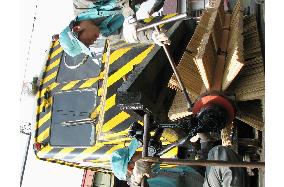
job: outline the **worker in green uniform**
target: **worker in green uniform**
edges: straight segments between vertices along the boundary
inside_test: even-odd
[[[158,164],[150,167],[149,163],[146,163],[139,160],[141,157],[141,152],[136,151],[141,144],[138,140],[134,138],[128,147],[120,149],[112,153],[111,160],[110,160],[113,173],[118,179],[126,181],[131,187],[135,187],[139,186],[144,175],[148,177],[147,182],[150,187],[199,187],[203,186],[204,187],[242,187],[246,186],[245,181],[245,170],[242,168],[234,168],[214,166],[210,167],[206,167],[205,173],[200,173],[192,167],[186,166],[179,166],[172,168],[166,168],[164,169],[160,168]],[[208,154],[208,160],[214,160],[235,161],[239,160],[237,154],[230,148],[222,146],[216,146],[210,149],[211,142],[210,144],[210,139],[200,137],[204,151],[205,150],[210,150]]]
[[[136,30],[139,23],[136,21],[135,14],[132,8],[130,8],[128,0],[98,0],[93,3],[89,5],[89,7],[86,11],[79,13],[77,17],[73,20],[70,23],[59,35],[59,41],[62,47],[67,54],[73,57],[82,53],[87,55],[92,56],[88,46],[92,45],[96,41],[99,36],[109,37],[110,36],[117,35],[124,39],[127,42],[132,43],[136,43],[140,42],[145,43],[155,43],[159,45],[165,44],[169,44],[169,38],[163,33],[159,33],[155,31],[151,30],[144,31],[137,33]]]

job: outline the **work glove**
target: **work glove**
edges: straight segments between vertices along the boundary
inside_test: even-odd
[[[132,17],[134,16],[128,16],[130,17],[126,17],[123,24],[123,36],[126,42],[131,43],[136,43],[138,41],[137,36],[137,30],[136,32],[137,27],[137,23],[136,18]]]
[[[135,163],[135,165],[131,176],[129,181],[128,182],[130,186],[139,186],[141,183],[143,177],[145,176],[149,178],[151,177],[151,164],[147,162],[143,162],[142,160],[137,160]]]
[[[156,31],[157,30],[153,31],[152,35],[152,39],[155,43],[156,44],[160,46],[163,46],[163,44],[170,45],[170,41],[168,37],[166,35],[164,30],[162,29],[161,28],[160,32]]]

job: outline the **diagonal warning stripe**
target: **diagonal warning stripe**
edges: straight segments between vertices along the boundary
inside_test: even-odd
[[[114,94],[114,95],[107,99],[105,105],[105,111],[107,111],[116,104],[115,103],[116,94]],[[92,112],[91,117],[93,116],[94,119],[94,116],[100,112],[101,108],[101,104],[98,105],[100,106],[97,106],[95,110]]]
[[[95,163],[98,162],[104,161],[107,160],[111,159],[109,158],[112,152],[116,151],[117,149],[124,148],[125,147],[123,143],[121,143],[121,144],[113,146],[112,148],[105,152],[104,156],[105,155],[106,156],[99,158],[101,159],[99,159],[91,161]]]
[[[40,158],[44,158],[44,154],[45,155],[53,149],[50,145],[48,145],[46,146],[37,153],[37,156]]]
[[[126,135],[128,134],[128,130],[130,129],[126,129],[126,130],[118,132],[119,133],[113,133],[105,135],[104,138],[107,139],[114,138]]]
[[[42,142],[47,138],[49,137],[50,129],[50,127],[49,127],[39,135],[36,140],[38,141],[36,142]]]
[[[92,86],[94,84],[99,80],[103,78],[104,77],[104,73],[102,72],[101,72],[98,77],[91,78],[84,82],[79,88],[88,88]]]
[[[123,121],[130,117],[131,116],[127,113],[123,111],[117,115],[103,125],[102,130],[102,132],[106,132],[109,131],[117,125],[121,123]]]
[[[61,59],[60,58],[56,60],[46,67],[46,72],[47,72],[59,65]]]
[[[44,116],[38,121],[37,128],[39,128],[47,121],[51,118],[51,111]]]
[[[115,105],[115,102],[116,94],[113,95],[109,98],[106,100],[105,111],[107,111]]]
[[[110,60],[110,64],[112,64],[114,62],[130,50],[132,49],[129,47],[127,48],[123,48],[116,50],[110,55],[110,59],[108,60]]]
[[[122,67],[117,71],[111,75],[108,79],[107,83],[107,87],[111,86],[113,84],[120,79],[125,75],[131,71],[132,69],[133,71],[133,66],[138,64],[142,62],[147,56],[155,46],[156,45],[151,45],[151,46],[138,55],[133,59],[127,63],[127,64]],[[101,96],[103,90],[101,87],[98,91],[98,95]]]
[[[163,17],[162,20],[163,20],[173,17],[177,15],[177,13],[171,13],[173,14],[169,14]],[[158,26],[160,27],[158,28],[162,28],[165,24],[162,24]]]
[[[72,88],[79,82],[81,81],[79,80],[74,80],[76,81],[72,81],[70,82],[61,89],[62,91],[66,90],[70,90]]]
[[[46,91],[51,91],[59,85],[59,83],[54,82],[52,83],[48,86],[49,87],[43,88],[44,89],[38,91],[37,94],[37,98],[39,98],[43,97]]]
[[[56,71],[52,73],[51,74],[44,78],[42,84],[44,84],[52,79],[56,77],[57,73],[57,71]]]
[[[70,148],[65,148],[60,151],[57,153],[55,153],[57,154],[52,157],[55,159],[62,159],[75,149],[76,148],[68,147]]]
[[[50,58],[51,59],[55,57],[57,55],[63,51],[63,48],[61,47],[59,48],[53,52],[51,53]]]
[[[50,49],[52,48],[53,49],[57,47],[59,43],[58,39],[57,41],[53,42],[51,42]],[[47,59],[50,59],[51,53],[49,53],[47,57]]]
[[[74,160],[72,161],[81,160],[88,157],[98,150],[104,146],[104,144],[96,144],[96,145],[86,149],[79,154],[71,160]]]
[[[47,99],[43,99],[43,100],[40,105],[39,105],[37,110],[39,114],[40,113],[43,111],[43,108],[46,108],[51,105],[49,103],[49,102],[45,100]]]

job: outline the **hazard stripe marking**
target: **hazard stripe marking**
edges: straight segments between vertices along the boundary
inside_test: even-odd
[[[98,77],[91,78],[84,82],[79,88],[86,88],[90,87],[94,84],[99,80],[103,78],[104,74],[105,73],[101,72]]]
[[[52,73],[43,79],[43,83],[41,84],[44,84],[51,80],[52,79],[56,77],[57,73],[57,71],[56,71]]]
[[[52,83],[48,86],[49,87],[44,88],[37,93],[37,97],[40,98],[44,96],[44,95],[47,90],[50,91],[51,91],[59,85],[59,83],[54,82]]]
[[[106,100],[105,112],[106,111],[107,111],[115,105],[115,102],[116,94],[113,95]]]
[[[132,123],[136,121],[136,120],[133,119],[135,118],[130,117],[120,123],[115,124],[113,128],[112,127],[111,132],[117,132],[124,131],[129,128]]]
[[[123,143],[121,143],[121,144],[113,146],[112,148],[107,151],[104,155],[104,157],[99,158],[101,159],[93,160],[92,162],[96,163],[97,162],[106,161],[104,160],[109,160],[112,152],[116,151],[117,149],[124,148],[125,147]]]
[[[37,142],[42,142],[47,138],[49,137],[50,129],[50,127],[47,128],[47,129],[42,132],[42,133],[38,135],[37,140]]]
[[[111,86],[114,83],[120,79],[129,72],[133,69],[133,66],[138,64],[142,62],[148,54],[153,49],[155,45],[152,45],[144,51],[138,55],[124,66],[122,67],[117,71],[111,75],[108,79],[107,83],[107,87]],[[98,92],[99,97],[102,93],[103,89],[101,87],[98,91]]]
[[[116,137],[124,136],[128,135],[128,129],[129,131],[128,127],[126,130],[115,133],[108,134],[104,136],[105,139],[118,138]]]
[[[178,149],[179,148],[175,147],[174,148],[163,155],[162,154],[161,158],[171,158],[177,155]]]
[[[81,153],[77,155],[77,156],[72,159],[73,161],[80,160],[81,160],[90,156],[95,152],[104,146],[103,144],[97,144],[94,146],[86,149]]]
[[[59,65],[60,61],[60,58],[56,60],[49,65],[47,66],[46,71],[47,72]]]
[[[125,120],[131,116],[127,113],[123,111],[117,115],[113,118],[104,124],[102,128],[102,132],[106,132],[110,130]]]
[[[48,120],[51,118],[51,111],[44,116],[38,121],[37,128],[40,128],[42,125],[43,124]]]
[[[37,153],[37,156],[40,158],[44,158],[44,155],[46,155],[46,153],[50,152],[53,148],[52,147],[48,145],[49,146],[46,146]]]
[[[55,153],[57,154],[52,157],[55,159],[61,159],[65,157],[66,156],[76,148],[65,148],[63,149],[57,153]]]
[[[51,53],[50,58],[51,59],[55,57],[57,55],[63,51],[63,48],[61,47],[59,48],[53,52]]]
[[[126,53],[130,50],[131,50],[130,46],[129,48],[122,48],[114,51],[110,56],[109,62],[110,60],[109,64],[112,64],[113,63]]]
[[[76,81],[72,81],[70,82],[61,89],[62,91],[66,90],[70,90],[72,88],[79,82],[81,81],[79,80],[74,80]]]

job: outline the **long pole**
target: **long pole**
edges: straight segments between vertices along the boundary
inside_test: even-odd
[[[162,46],[165,52],[168,59],[173,70],[179,84],[179,86],[180,86],[185,97],[188,105],[187,107],[190,112],[191,106],[192,108],[192,103],[187,92],[185,87],[175,66],[174,61],[170,53],[167,45],[163,44]],[[159,28],[157,27],[159,26],[154,26],[155,30],[158,32],[160,32]]]
[[[26,163],[29,150],[30,143],[31,139],[31,133],[29,133],[29,137],[26,150],[24,161],[22,170],[21,174],[20,183],[20,187],[22,186],[22,183],[25,170]]]
[[[144,158],[148,156],[148,151],[149,135],[150,135],[149,132],[149,114],[147,113],[145,114],[144,115],[144,128],[143,139],[143,143],[142,158]],[[147,185],[147,178],[145,175],[142,179],[141,183],[141,187],[146,187]]]
[[[265,167],[265,162],[232,162],[217,160],[182,160],[165,158],[147,157],[141,159],[142,161],[154,163],[173,164],[187,166],[199,165],[200,166],[213,166],[232,167],[244,167],[253,169],[254,168],[259,168],[264,169]]]

